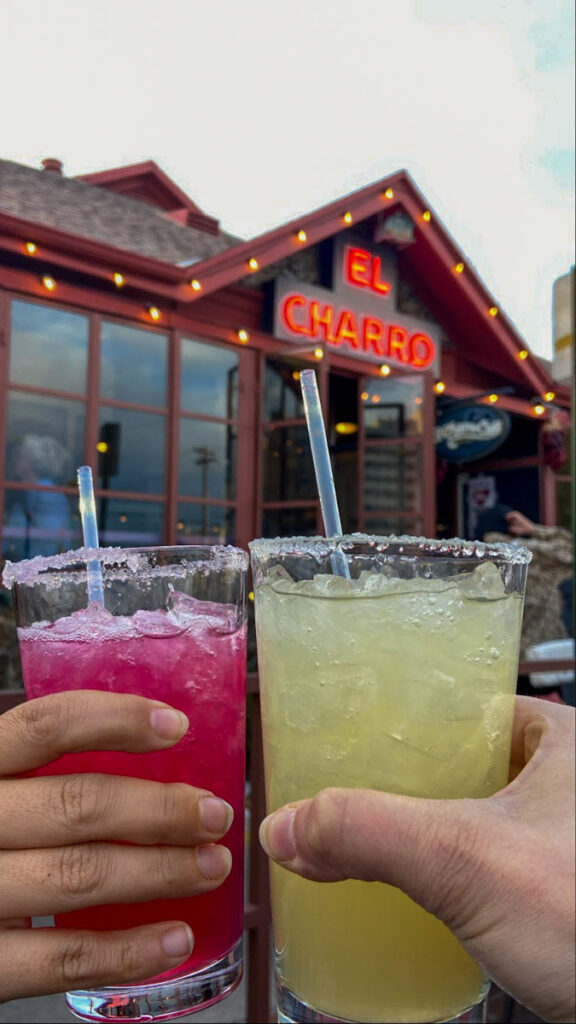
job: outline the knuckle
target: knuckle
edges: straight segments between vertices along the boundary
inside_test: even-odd
[[[22,705],[22,712],[21,727],[26,736],[28,742],[42,747],[55,744],[60,740],[66,727],[65,716],[57,694],[30,701]]]
[[[94,937],[88,933],[76,933],[68,936],[64,945],[58,949],[54,958],[54,965],[56,973],[60,976],[64,989],[73,989],[85,984],[89,984],[94,975],[97,968],[98,954],[98,945]]]
[[[313,862],[321,864],[329,861],[334,851],[340,848],[344,831],[346,827],[346,803],[345,796],[337,789],[326,789],[319,792],[311,801],[308,809],[305,838],[308,855]]]
[[[166,825],[173,823],[178,816],[178,812],[181,806],[182,792],[184,788],[183,784],[173,783],[162,784],[159,794],[160,804],[159,809],[162,821]]]
[[[478,852],[482,847],[477,826],[471,821],[461,820],[456,829],[448,830],[440,820],[431,830],[429,826],[422,842],[415,845],[422,851],[421,856],[430,859],[430,850],[434,850],[434,885],[427,887],[426,895],[420,900],[427,910],[435,914],[451,928],[457,928],[460,922],[468,916],[470,905],[474,893],[473,879],[478,878],[481,865],[478,861]]]
[[[95,844],[87,843],[64,848],[59,852],[56,873],[58,887],[60,895],[75,905],[83,899],[94,897],[103,886],[109,873],[109,854],[105,847]]]
[[[105,777],[86,775],[71,775],[63,778],[57,789],[56,798],[57,806],[56,810],[66,827],[73,831],[82,831],[94,824],[101,819],[106,799],[106,792],[107,787]]]

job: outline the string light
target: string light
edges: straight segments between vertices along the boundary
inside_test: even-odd
[[[458,262],[453,268],[455,273],[458,274],[464,273],[463,272],[465,268],[465,264],[463,262]]]
[[[251,271],[255,271],[258,270],[259,266],[258,260],[253,257],[248,260],[248,265]]]
[[[529,353],[527,349],[522,349],[517,354],[519,359],[524,360],[528,357]]]
[[[302,229],[298,231],[297,236],[297,240],[302,243],[306,242],[307,240],[307,234],[305,230]]]
[[[25,243],[25,245],[26,251],[31,255],[35,254],[37,251],[37,245],[33,242],[29,241]]]
[[[127,516],[125,514],[121,514],[119,517],[119,521],[124,524],[127,520]]]
[[[431,218],[431,213],[429,210],[425,210],[422,214],[422,220],[426,222],[430,222]]]
[[[491,306],[488,311],[490,316],[495,317],[497,316],[499,311],[497,306]]]
[[[184,529],[184,524],[182,521],[178,521],[177,524],[177,530],[181,531],[182,530]]]
[[[108,443],[104,441],[99,441],[96,446],[97,451],[102,454],[104,454],[108,452],[109,448]]]
[[[296,370],[292,372],[292,377],[295,381],[299,381],[300,379],[300,371],[296,371]]]
[[[495,393],[488,395],[488,401],[493,404],[497,403],[499,398],[499,396]]]
[[[554,400],[555,396],[555,392],[551,391],[547,391],[543,396],[544,400],[547,402],[551,402]]]
[[[237,337],[240,342],[244,344],[248,342],[250,336],[248,331],[244,329],[239,329],[237,332]]]
[[[436,394],[440,394],[444,393],[446,387],[444,382],[442,381],[437,381],[434,386],[434,390]]]
[[[113,275],[113,281],[117,287],[122,287],[125,282],[124,276],[119,272],[115,272]]]
[[[320,347],[316,347],[314,350],[314,358],[319,361],[323,359],[324,355],[324,350]]]
[[[56,282],[51,276],[45,276],[42,278],[42,282],[45,288],[49,291],[55,290],[56,286]]]
[[[420,396],[416,396],[414,399],[414,403],[418,405],[421,405],[423,401],[423,398]]]
[[[152,320],[156,321],[160,320],[161,316],[161,312],[158,308],[154,306],[149,306],[148,311],[149,315]]]
[[[534,411],[535,415],[539,416],[543,415],[545,411],[545,407],[544,406],[540,404],[536,404],[534,407]]]
[[[361,400],[365,402],[367,401],[369,397],[369,393],[367,391],[363,391],[361,394]]]
[[[385,377],[389,376],[391,371],[389,366],[386,364],[382,364],[379,369],[380,374]]]
[[[198,292],[202,290],[202,286],[199,280],[197,279],[193,279],[190,283],[190,288],[191,286],[192,290]]]
[[[379,403],[381,399],[380,396],[381,395],[376,394],[374,395],[373,395],[371,401],[375,404]]]
[[[349,212],[345,212],[342,218],[343,222],[348,225],[352,224],[353,220],[352,214]]]
[[[390,200],[394,198],[394,190],[390,187],[385,190],[384,195],[385,199]]]

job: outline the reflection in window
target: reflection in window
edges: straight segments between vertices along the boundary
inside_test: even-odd
[[[301,500],[314,500],[316,496],[316,486],[307,428],[303,426],[294,426],[269,428],[264,435],[264,458],[263,475],[264,501]]]
[[[234,509],[226,507],[182,502],[178,506],[178,517],[176,527],[177,544],[234,544],[235,516]]]
[[[152,546],[162,544],[163,538],[164,504],[160,503],[101,497],[97,502],[97,512],[101,546]]]
[[[101,393],[103,397],[115,400],[160,407],[166,406],[167,353],[167,336],[150,331],[110,322],[103,322],[101,332]]]
[[[9,394],[7,425],[7,479],[26,483],[56,486],[76,484],[76,468],[84,463],[85,404],[80,402],[15,392]]]
[[[384,516],[368,517],[367,515],[365,522],[365,532],[372,535],[386,536],[395,535],[402,535],[419,536],[422,532],[422,521],[420,518],[395,516],[389,517]]]
[[[228,425],[202,420],[182,418],[180,422],[179,494],[197,497],[209,497],[233,501],[236,491],[236,429]]]
[[[56,491],[28,490],[13,490],[7,489],[5,495],[2,556],[13,561],[30,558],[40,555],[53,555],[81,545],[81,528],[77,498]]]
[[[264,537],[291,536],[314,536],[318,533],[316,509],[312,508],[296,509],[264,509],[262,531]]]
[[[10,380],[22,384],[63,391],[68,391],[82,394],[86,392],[88,332],[88,319],[84,316],[41,305],[14,300],[11,309]]]
[[[99,443],[109,446],[99,461],[98,486],[105,489],[134,491],[144,493],[162,493],[164,489],[165,463],[165,417],[159,414],[140,412],[114,407],[101,407],[100,412],[100,432]]]
[[[299,370],[288,363],[267,359],[266,364],[265,393],[264,406],[264,420],[269,421],[304,418],[304,410],[301,393]]]
[[[364,476],[364,506],[366,512],[390,509],[397,510],[412,510],[420,508],[421,496],[421,468],[420,447],[367,445],[365,451]]]
[[[370,378],[365,379],[362,399],[365,433],[367,438],[394,438],[420,435],[423,430],[423,379],[419,376],[412,377],[395,377],[378,379]]]
[[[184,338],[182,342],[181,359],[181,406],[183,410],[222,418],[235,419],[237,415],[238,355],[234,350]]]

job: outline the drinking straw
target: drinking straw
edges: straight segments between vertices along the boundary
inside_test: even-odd
[[[78,469],[77,474],[80,498],[79,503],[83,534],[84,546],[91,549],[98,549],[99,543],[92,475],[91,467],[83,466]],[[88,562],[87,581],[89,603],[97,603],[104,606],[104,599],[102,573],[98,559]]]
[[[323,418],[315,372],[311,369],[301,371],[300,378],[303,400],[315,472],[326,536],[330,538],[342,536],[342,529]],[[340,548],[332,553],[331,562],[334,574],[350,579],[349,567],[345,556]]]

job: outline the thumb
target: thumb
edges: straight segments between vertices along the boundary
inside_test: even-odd
[[[387,882],[401,889],[425,908],[449,923],[456,912],[460,915],[473,895],[471,883],[477,875],[488,829],[482,802],[466,800],[427,800],[369,790],[325,789],[310,799],[287,805],[264,819],[259,836],[266,853],[284,867],[314,881],[337,881],[349,878]]]

